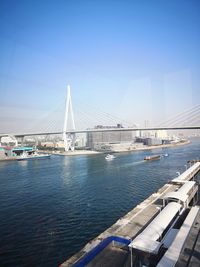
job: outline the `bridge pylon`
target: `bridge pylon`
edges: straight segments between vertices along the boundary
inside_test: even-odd
[[[75,130],[75,126],[73,110],[72,105],[70,89],[70,86],[68,85],[66,102],[65,109],[64,125],[63,128],[63,139],[64,143],[65,151],[70,151],[68,150],[74,151],[76,138],[74,133],[70,133],[66,134],[66,131],[70,131],[70,130],[74,131]],[[69,116],[71,116],[71,129],[69,129]]]

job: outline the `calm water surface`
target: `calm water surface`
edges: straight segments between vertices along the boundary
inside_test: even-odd
[[[199,158],[200,144],[200,139],[194,139],[190,145],[173,148],[139,152],[116,154],[116,159],[107,163],[105,155],[81,156],[74,157],[54,156],[50,159],[18,162],[0,162],[0,266],[57,266],[73,254],[83,247],[83,245],[109,227],[118,219],[129,211],[136,205],[158,189],[169,180],[175,177],[177,171],[184,172],[186,162],[190,159]],[[152,154],[163,154],[169,152],[169,157],[163,158],[159,161],[143,162],[144,156]]]

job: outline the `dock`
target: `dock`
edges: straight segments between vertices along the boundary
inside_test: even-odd
[[[149,225],[160,212],[163,205],[163,200],[167,194],[178,190],[183,184],[196,178],[197,178],[200,171],[200,162],[197,162],[178,177],[166,184],[156,192],[149,197],[134,208],[128,213],[109,228],[87,244],[77,253],[66,261],[60,265],[60,267],[81,266],[90,266],[122,267],[131,266],[131,252],[127,249],[121,249],[124,245],[119,245],[118,241],[116,246],[111,245],[116,241],[107,244],[102,250],[100,250],[96,254],[98,246],[100,247],[102,243],[112,237],[119,237],[131,242],[137,235],[141,233],[146,226]],[[199,232],[200,215],[199,208],[189,235],[184,243],[184,247],[176,264],[176,266],[185,266],[180,264],[184,262],[194,264],[195,260],[195,251],[198,250],[198,254],[199,255],[199,247],[200,241]],[[79,265],[80,261],[85,258],[91,251],[96,253],[95,257],[91,257],[89,262],[87,264]],[[198,266],[199,266],[200,260],[198,255]],[[192,238],[197,234],[198,238]],[[197,266],[197,265],[190,265],[193,266]]]

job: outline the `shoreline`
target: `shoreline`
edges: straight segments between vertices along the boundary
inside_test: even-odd
[[[185,145],[189,144],[192,142],[189,140],[186,141],[173,144],[158,145],[154,146],[150,146],[138,148],[129,149],[122,151],[121,150],[118,152],[130,152],[139,151],[146,150],[157,149],[164,148],[173,147]]]
[[[39,150],[39,152],[47,153],[51,155],[64,156],[71,156],[90,155],[104,154],[111,153],[121,153],[128,152],[130,153],[140,151],[151,150],[164,148],[180,146],[189,144],[192,142],[189,140],[186,141],[173,144],[160,145],[143,147],[134,148],[130,149],[130,147],[126,149],[121,149],[109,151],[102,151],[84,150],[79,150],[64,152],[60,152],[44,150]],[[17,158],[11,157],[7,157],[9,158],[0,158],[0,162],[11,161],[17,161]]]
[[[133,152],[149,150],[164,148],[180,146],[189,144],[192,142],[189,140],[186,141],[173,144],[160,145],[143,147],[139,148],[127,149],[122,149],[107,151],[102,151],[84,150],[76,150],[72,152],[73,151],[63,152],[57,152],[51,153],[53,152],[47,152],[53,155],[68,156],[86,155],[106,154],[111,153],[118,153],[129,152]]]

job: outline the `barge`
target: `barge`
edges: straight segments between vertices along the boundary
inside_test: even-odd
[[[147,156],[143,159],[146,160],[160,160],[161,156],[159,155],[154,155],[152,156]]]

